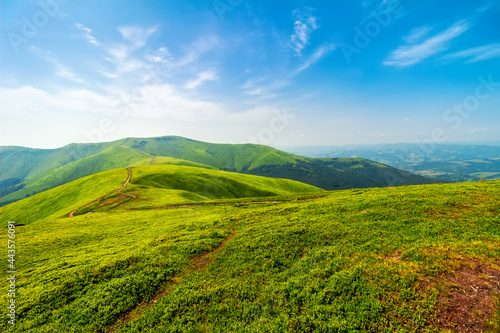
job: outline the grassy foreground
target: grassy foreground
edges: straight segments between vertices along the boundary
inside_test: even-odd
[[[14,330],[8,327],[4,305],[0,330],[20,332],[362,332],[442,332],[458,330],[462,322],[454,314],[452,300],[463,291],[470,292],[460,279],[462,272],[477,272],[474,286],[484,292],[480,298],[470,298],[470,318],[477,318],[475,326],[496,333],[500,328],[500,306],[495,283],[500,281],[500,182],[489,182],[338,191],[319,199],[268,204],[198,207],[160,210],[114,211],[54,220],[16,228],[17,252],[18,321]],[[6,293],[2,292],[1,304],[6,304]],[[484,289],[479,288],[478,280],[484,281]],[[6,231],[0,237],[6,243]],[[0,277],[5,282],[5,270]]]

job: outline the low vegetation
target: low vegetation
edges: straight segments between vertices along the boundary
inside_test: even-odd
[[[163,166],[150,165],[141,167],[132,167],[130,183],[124,191],[133,194],[117,193],[127,179],[128,174],[127,169],[120,169],[108,171],[83,178],[0,208],[0,213],[2,217],[1,225],[5,226],[9,220],[22,221],[24,225],[66,216],[73,211],[78,215],[94,211],[106,211],[122,205],[126,208],[151,208],[172,205],[188,204],[201,201],[221,199],[230,199],[250,197],[263,197],[297,193],[317,192],[321,190],[313,186],[286,179],[278,179],[255,176],[181,165],[167,165]],[[176,162],[181,160],[170,159],[170,162]],[[136,200],[130,201],[135,196]]]
[[[13,330],[2,320],[0,330],[19,332],[273,332],[391,332],[499,331],[500,326],[500,246],[500,181],[471,183],[344,190],[313,195],[308,193],[277,197],[259,204],[242,201],[230,205],[227,198],[222,205],[190,206],[182,208],[125,210],[120,205],[110,210],[68,218],[60,218],[15,228],[19,245],[18,264],[18,322]],[[137,168],[137,177],[127,187],[129,193],[153,186],[163,191],[177,188],[170,176],[151,176],[147,169]],[[454,316],[454,300],[460,300],[467,310],[464,315]],[[121,169],[121,182],[126,176],[126,170]]]

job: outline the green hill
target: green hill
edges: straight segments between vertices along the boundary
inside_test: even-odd
[[[488,182],[347,190],[330,192],[315,199],[308,194],[296,195],[258,204],[245,203],[157,209],[124,210],[129,201],[108,211],[52,220],[16,227],[16,327],[10,327],[5,319],[0,322],[2,332],[354,332],[498,332],[500,328],[500,199],[500,181]],[[150,172],[147,167],[133,168],[129,194],[148,189],[173,190],[188,185],[206,197],[212,192],[198,185],[198,174],[206,184],[218,183],[211,170],[198,169],[199,174],[187,172],[176,177],[175,167],[156,167],[159,172]],[[37,199],[24,207],[27,215],[18,217],[16,223],[23,223],[58,188],[8,206]],[[230,193],[233,185],[240,191],[264,180],[246,177],[243,185],[229,182],[223,186]],[[110,188],[121,184],[127,170],[108,171],[105,178],[109,181],[114,172],[118,176]],[[8,293],[1,293],[0,302],[7,305]],[[0,234],[1,243],[7,244],[7,233]],[[0,316],[7,318],[7,308],[3,305]],[[6,282],[6,270],[1,270],[0,278]],[[62,196],[59,201],[72,201]]]
[[[112,170],[81,178],[77,180],[8,205],[0,208],[2,220],[1,226],[6,226],[8,221],[20,221],[24,224],[29,224],[66,216],[73,211],[75,216],[92,211],[106,211],[124,205],[119,208],[138,209],[187,204],[204,201],[223,199],[231,199],[253,197],[264,197],[298,193],[319,192],[319,188],[291,180],[270,178],[181,165],[167,165],[159,166],[150,165],[139,167],[132,167],[130,181],[121,193],[117,192],[127,180],[128,174],[126,169]]]
[[[264,146],[249,144],[237,145],[208,143],[177,137],[146,138],[130,138],[108,143],[94,144],[74,144],[58,149],[46,150],[15,147],[0,147],[0,204],[6,204],[89,175],[104,171],[125,167],[153,164],[175,164],[197,166],[270,177],[285,178],[302,182],[327,190],[357,188],[393,186],[435,183],[439,181],[413,174],[363,159],[318,159],[302,157]]]

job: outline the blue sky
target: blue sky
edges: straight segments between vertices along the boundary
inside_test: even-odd
[[[74,142],[112,141],[119,138],[176,135],[212,142],[242,143],[249,142],[277,146],[309,146],[408,142],[424,144],[500,140],[500,1],[361,0],[357,1],[264,1],[257,0],[133,1],[54,0],[24,1],[0,0],[0,144],[47,148],[59,147]]]

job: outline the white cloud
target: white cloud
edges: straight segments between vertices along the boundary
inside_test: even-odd
[[[157,31],[157,27],[143,28],[135,26],[125,26],[117,28],[125,42],[108,46],[104,49],[111,55],[106,60],[114,65],[114,71],[112,72],[105,70],[97,70],[102,74],[108,78],[115,79],[120,78],[125,74],[138,74],[140,75],[147,70],[148,64],[142,60],[131,58],[134,52],[144,47],[147,43],[148,38],[155,32]],[[152,54],[150,58],[146,57],[150,62],[155,62],[151,60],[159,60],[163,56],[167,57],[168,51],[166,48],[161,48]]]
[[[197,87],[206,81],[214,81],[218,79],[217,74],[215,71],[211,70],[207,70],[200,73],[196,79],[188,81],[185,86],[188,89],[192,89]]]
[[[59,115],[76,114],[86,114],[90,112],[103,112],[111,102],[111,98],[102,95],[92,91],[84,89],[63,89],[53,93],[37,88],[28,86],[17,88],[0,88],[0,94],[2,102],[2,115],[12,115],[23,116],[37,114],[46,115],[61,114]]]
[[[79,23],[75,23],[75,27],[82,32],[81,33],[81,34],[84,39],[91,44],[98,46],[100,44],[99,43],[95,37],[91,35],[92,30],[84,26],[83,24]]]
[[[302,51],[309,42],[310,34],[318,28],[317,22],[317,18],[308,13],[309,10],[305,11],[296,9],[298,10],[293,11],[293,15],[295,20],[294,25],[294,33],[291,37],[292,48],[300,55]]]
[[[493,7],[498,4],[498,1],[492,0],[494,1],[487,1],[480,6],[480,7],[475,10],[480,13],[485,12],[489,10]]]
[[[268,100],[274,98],[278,96],[277,91],[288,86],[291,82],[287,79],[278,79],[264,84],[258,85],[256,83],[264,82],[268,79],[264,79],[256,81],[250,85],[246,89],[246,94],[253,97],[257,97],[260,101],[264,100]]]
[[[333,44],[324,44],[315,50],[315,52],[308,58],[304,64],[303,64],[297,69],[297,73],[299,73],[303,71],[319,61],[320,60],[334,50],[335,50],[336,46]]]
[[[185,55],[174,65],[181,67],[191,64],[196,61],[204,54],[216,48],[220,43],[218,38],[214,35],[210,35],[199,39],[193,43],[188,47],[187,47]]]
[[[459,21],[444,31],[417,43],[410,43],[400,46],[390,54],[383,64],[387,66],[406,67],[414,65],[420,62],[446,50],[449,48],[448,42],[459,36],[468,30],[470,26],[467,21]]]
[[[483,46],[469,49],[453,53],[443,56],[443,59],[451,59],[468,58],[467,63],[472,63],[491,59],[500,57],[500,44],[491,44]]]
[[[29,50],[36,56],[46,61],[54,66],[55,70],[55,74],[60,77],[74,82],[81,83],[85,83],[85,81],[77,76],[66,66],[62,64],[58,61],[53,53],[34,46],[30,46]]]
[[[157,27],[150,27],[146,29],[136,26],[122,26],[117,29],[125,40],[131,42],[133,49],[137,49],[141,48],[145,46],[147,42],[147,40],[153,33],[157,31]]]
[[[401,0],[383,0],[379,1],[371,0],[366,0],[361,3],[362,7],[366,9],[370,8],[370,14],[361,21],[359,25],[365,25],[369,21],[374,19],[374,13],[379,17],[383,17],[389,15],[392,17],[400,18],[404,16],[404,13],[395,14],[396,11],[400,10],[397,8],[401,6]],[[377,1],[376,6],[372,7],[375,3]]]
[[[61,65],[58,65],[56,68],[56,75],[57,75],[65,79],[79,83],[85,83],[85,81],[79,78],[71,71],[66,67]]]
[[[419,27],[412,30],[409,35],[403,38],[406,43],[410,44],[414,44],[419,42],[423,40],[429,33],[432,29],[428,26],[422,26],[424,27]]]
[[[270,77],[268,76],[263,76],[265,77],[256,78],[252,78],[247,80],[240,88],[241,89],[248,89],[252,88],[257,84],[268,79]]]
[[[173,57],[172,56],[169,51],[166,47],[160,47],[159,49],[147,55],[146,54],[146,59],[154,63],[167,63],[171,62]]]

